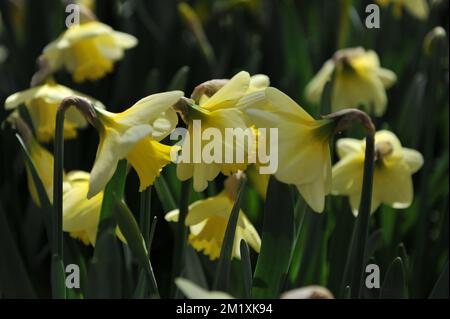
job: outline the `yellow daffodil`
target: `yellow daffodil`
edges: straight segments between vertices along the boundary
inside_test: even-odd
[[[331,187],[331,160],[329,146],[329,141],[334,129],[333,121],[329,119],[315,120],[300,106],[284,93],[273,87],[269,87],[263,92],[257,92],[248,99],[250,103],[244,105],[244,109],[257,128],[277,128],[279,137],[278,144],[278,169],[274,176],[280,181],[289,184],[294,184],[309,206],[316,212],[322,212],[324,208],[324,201],[325,195],[329,194]]]
[[[56,117],[57,109],[61,101],[66,97],[75,95],[84,96],[94,104],[98,108],[105,108],[99,101],[82,94],[62,85],[57,84],[52,81],[47,82],[47,83],[19,92],[13,94],[8,97],[5,102],[5,109],[10,110],[16,108],[20,105],[25,104],[30,115],[35,132],[39,141],[44,142],[48,142],[54,138]],[[74,108],[70,108],[66,113],[66,118],[64,124],[64,138],[75,138],[77,134],[76,129],[87,127],[87,122],[80,112]]]
[[[410,206],[413,200],[413,185],[411,175],[421,168],[423,162],[423,158],[421,154],[414,150],[403,147],[397,137],[391,132],[383,130],[375,133],[375,143],[376,159],[373,178],[373,187],[371,212],[373,213],[381,203],[388,205],[394,208],[406,208]],[[332,193],[335,195],[342,195],[349,196],[351,206],[354,214],[358,214],[361,192],[364,161],[365,141],[348,138],[343,138],[338,140],[337,145],[337,150],[340,160],[333,168],[332,173],[333,178],[332,187]]]
[[[393,13],[396,18],[400,18],[402,15],[402,9],[406,10],[410,15],[420,20],[427,20],[429,13],[429,9],[427,0],[377,0],[376,2],[380,5],[385,7],[391,4],[393,7]]]
[[[92,244],[94,247],[96,242],[96,237],[103,197],[103,192],[100,192],[88,200],[87,196],[89,185],[89,181],[90,177],[89,173],[81,171],[71,171],[64,177],[65,184],[63,195],[63,230],[70,233],[70,235],[74,238],[80,239],[86,245]]]
[[[234,195],[226,189],[218,195],[194,202],[189,207],[185,222],[186,226],[189,226],[190,232],[188,242],[198,251],[202,251],[205,255],[209,256],[210,260],[214,260],[219,257],[229,217],[234,204]],[[255,228],[241,209],[239,216],[233,246],[233,251],[232,256],[236,258],[240,258],[240,243],[241,239],[245,240],[256,252],[260,251],[261,240]],[[172,222],[178,222],[179,210],[177,209],[166,214],[165,219]]]
[[[177,124],[177,116],[171,107],[184,95],[182,91],[172,91],[148,96],[140,100],[130,108],[120,113],[113,113],[97,108],[98,123],[97,128],[100,139],[95,162],[92,169],[88,197],[90,198],[104,189],[107,183],[114,173],[119,160],[126,158],[131,165],[136,171],[140,180],[140,192],[153,183],[163,167],[171,161],[170,154],[171,147],[158,142],[170,133]]]
[[[87,245],[91,244],[95,245],[96,236],[103,196],[103,192],[100,192],[90,199],[86,199],[89,185],[89,173],[81,171],[73,171],[64,175],[63,190],[63,231],[68,232],[73,238],[77,238]],[[53,202],[53,155],[39,144],[36,140],[32,139],[26,143],[32,160],[38,175],[46,191],[48,197],[51,203]],[[26,165],[28,185],[33,200],[38,206],[40,203],[35,184],[31,174],[30,167]]]
[[[107,25],[96,21],[92,21],[71,26],[59,37],[44,48],[43,55],[50,69],[54,71],[64,67],[67,71],[73,73],[73,79],[77,82],[81,82],[87,80],[95,80],[112,71],[114,62],[123,58],[124,50],[134,47],[137,43],[137,39],[132,35],[116,31]]]
[[[213,180],[221,172],[227,176],[240,170],[244,170],[248,164],[248,159],[254,151],[253,144],[256,139],[254,132],[249,132],[250,138],[242,142],[227,141],[224,137],[226,136],[226,129],[238,129],[245,130],[249,128],[244,113],[236,107],[239,100],[251,92],[256,91],[268,84],[268,78],[262,75],[255,77],[252,80],[247,72],[243,71],[236,74],[231,80],[216,80],[210,81],[214,93],[210,97],[203,95],[199,97],[199,105],[192,105],[188,111],[185,121],[187,120],[189,136],[182,145],[182,153],[191,153],[189,161],[182,161],[177,164],[177,175],[180,180],[184,181],[193,177],[193,182],[194,190],[200,192],[207,188],[208,182]],[[201,134],[210,127],[219,130],[222,138],[222,152],[220,160],[215,161],[211,163],[207,163],[201,158],[195,161],[195,156],[200,154],[194,154],[203,151],[208,142],[203,140],[201,146],[196,150],[194,144],[194,121],[198,121],[201,125]],[[244,161],[238,162],[236,153],[244,154]],[[233,158],[232,162],[225,160],[227,155]],[[206,92],[211,88],[207,87]]]
[[[380,116],[385,113],[387,102],[386,90],[396,82],[396,75],[391,71],[381,67],[377,53],[371,50],[367,51],[359,47],[340,50],[335,53],[332,59],[326,61],[324,65],[307,86],[305,90],[306,97],[313,103],[319,103],[325,85],[331,78],[334,72],[335,75],[332,92],[332,107],[334,111],[346,108],[356,108],[362,105],[370,112],[374,112],[375,115]]]
[[[53,168],[54,162],[53,155],[49,151],[44,148],[35,140],[31,139],[26,143],[31,158],[44,188],[51,203],[53,200]],[[30,168],[28,164],[25,165],[27,174],[28,186],[32,199],[38,206],[40,206],[40,202],[37,190],[31,172]]]

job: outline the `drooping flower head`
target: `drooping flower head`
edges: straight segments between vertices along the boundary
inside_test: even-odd
[[[357,108],[363,105],[368,112],[379,116],[383,115],[386,109],[387,101],[386,90],[394,84],[396,80],[396,75],[391,71],[381,67],[377,53],[371,50],[367,51],[359,47],[340,50],[335,53],[332,59],[326,61],[321,69],[309,83],[305,90],[306,97],[313,103],[319,103],[326,83],[331,79],[334,72],[334,78],[331,103],[334,111],[340,110],[346,108]]]
[[[410,206],[413,200],[413,189],[412,176],[423,164],[423,157],[419,152],[402,146],[398,138],[390,131],[382,130],[375,133],[375,146],[376,158],[373,179],[372,205],[371,210],[372,213],[383,203],[394,208],[406,208]],[[351,206],[355,216],[358,212],[362,187],[362,180],[364,163],[365,141],[348,138],[343,138],[338,140],[337,145],[337,152],[341,160],[334,165],[332,172],[332,194],[339,195],[349,196]]]
[[[5,102],[5,109],[8,110],[14,109],[23,104],[25,104],[30,115],[37,138],[40,142],[48,142],[54,138],[56,117],[57,109],[62,100],[66,97],[76,95],[85,97],[99,109],[104,108],[101,102],[82,94],[62,85],[57,84],[52,81],[48,81],[47,83],[22,91],[13,94],[8,97]],[[74,108],[69,108],[66,113],[66,118],[64,124],[64,137],[68,139],[77,137],[77,129],[83,128],[87,126],[87,122],[80,112]]]
[[[227,182],[225,182],[226,187],[221,193],[203,200],[199,200],[189,205],[188,212],[185,222],[186,226],[189,226],[190,232],[188,241],[197,251],[201,251],[211,259],[209,260],[214,260],[219,257],[227,225],[235,200],[235,193],[232,189],[232,184],[227,186]],[[256,230],[242,210],[240,210],[236,230],[232,253],[233,258],[240,258],[240,243],[241,239],[245,240],[256,252],[260,251],[261,240]],[[178,222],[179,210],[177,209],[166,214],[165,219],[172,222]],[[229,179],[235,177],[231,176]]]
[[[168,92],[150,95],[140,100],[130,108],[120,113],[112,113],[101,109],[97,109],[98,122],[96,126],[100,139],[95,162],[92,169],[88,197],[92,197],[103,189],[114,173],[119,160],[126,159],[136,171],[140,180],[140,192],[151,185],[159,174],[162,168],[170,162],[170,146],[158,143],[173,130],[178,120],[175,112],[171,107],[184,95],[180,90]]]
[[[100,213],[103,197],[103,192],[100,192],[90,199],[86,199],[89,185],[89,173],[81,171],[73,171],[63,175],[63,231],[68,232],[74,238],[80,239],[86,245],[95,245]],[[53,203],[53,166],[54,160],[53,155],[33,138],[29,129],[22,120],[16,119],[15,125],[18,129],[25,143],[37,174],[49,199],[50,203]],[[31,168],[26,161],[25,166],[27,174],[28,187],[33,201],[36,205],[41,206],[41,204],[34,179],[31,172]]]
[[[229,80],[214,80],[206,82],[194,91],[193,96],[198,100],[198,104],[192,104],[185,111],[183,117],[188,126],[189,137],[184,139],[181,149],[183,159],[177,165],[177,176],[182,181],[193,178],[194,190],[199,192],[207,188],[208,182],[213,180],[220,172],[228,176],[240,170],[245,170],[254,151],[256,138],[254,131],[250,128],[243,112],[237,107],[238,101],[251,92],[257,91],[265,87],[269,79],[263,75],[251,78],[247,72],[241,71]],[[201,135],[209,128],[215,129],[218,136],[209,136],[209,139],[220,141],[220,150],[214,149],[209,151],[208,155],[213,154],[214,160],[207,162],[202,156],[208,148],[209,140],[194,140],[196,135],[195,130],[197,126]],[[243,139],[227,140],[227,130],[235,130],[236,134],[242,133]],[[242,154],[242,160],[238,160],[238,154]]]
[[[43,55],[49,67],[53,72],[63,68],[72,73],[74,81],[79,82],[87,80],[95,80],[102,77],[113,70],[114,62],[123,58],[124,50],[134,47],[137,43],[137,39],[132,35],[116,31],[107,25],[96,21],[90,21],[80,24],[71,26],[61,35],[57,39],[46,46],[43,51]]]
[[[311,208],[317,212],[323,212],[325,195],[329,194],[331,186],[331,161],[329,144],[334,128],[333,120],[329,119],[316,120],[312,117],[299,105],[284,93],[273,87],[269,87],[263,92],[258,92],[249,98],[249,103],[243,107],[257,128],[278,128],[278,170],[274,175],[281,182],[295,185],[300,193]]]

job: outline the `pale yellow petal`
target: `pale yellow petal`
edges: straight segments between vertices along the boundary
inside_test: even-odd
[[[89,191],[87,197],[90,198],[102,191],[115,172],[119,159],[117,155],[116,151],[119,147],[119,139],[120,137],[118,133],[112,130],[105,135],[105,137],[100,137],[100,141],[99,146],[97,153],[96,159],[90,174],[90,180]]]
[[[426,0],[407,0],[402,2],[405,8],[410,14],[418,19],[422,20],[426,20],[428,18],[429,12],[429,8]]]
[[[384,68],[380,68],[379,70],[378,68],[377,74],[379,78],[383,84],[383,86],[387,89],[394,85],[397,80],[397,78],[396,74],[392,71]]]
[[[331,60],[327,60],[319,71],[307,85],[305,89],[305,95],[308,100],[314,103],[319,103],[321,98],[324,87],[327,81],[329,81],[333,72],[335,68],[334,62]]]
[[[361,141],[356,139],[350,138],[339,138],[336,143],[337,153],[338,155],[341,159],[346,157],[347,156],[357,153],[359,153],[363,150]]]
[[[424,160],[422,154],[415,150],[407,148],[403,148],[403,157],[407,164],[409,168],[409,173],[413,174],[419,170],[422,166],[424,162]]]
[[[334,165],[332,171],[332,193],[336,195],[348,195],[354,193],[360,193],[362,188],[362,180],[364,165],[364,157],[361,153],[346,157]]]
[[[165,112],[177,102],[183,95],[183,91],[172,91],[168,92],[160,93],[150,95],[140,100],[131,107],[124,111],[115,115],[115,118],[118,123],[129,126],[152,123],[164,112]]]
[[[186,279],[180,277],[175,279],[175,283],[182,293],[189,299],[234,299],[232,296],[224,292],[218,291],[208,291],[192,282]]]
[[[288,114],[293,116],[297,118],[302,121],[311,122],[315,120],[299,105],[287,95],[281,91],[277,89],[272,87],[268,87],[265,91],[267,99],[278,112],[288,113]],[[295,121],[295,119],[292,120]]]
[[[203,108],[211,111],[224,108],[227,108],[235,105],[238,101],[247,91],[249,87],[250,81],[250,77],[249,72],[241,71],[232,78],[220,89],[203,104],[200,106]]]

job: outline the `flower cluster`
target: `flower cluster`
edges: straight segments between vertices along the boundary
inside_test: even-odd
[[[125,50],[137,46],[137,38],[115,30],[97,21],[87,21],[69,28],[57,39],[45,47],[41,58],[46,71],[44,79],[29,89],[11,95],[5,102],[5,109],[12,110],[23,104],[28,112],[35,135],[27,144],[34,164],[50,199],[52,201],[53,178],[53,156],[39,142],[47,143],[55,137],[55,122],[59,104],[67,97],[75,95],[87,99],[93,110],[95,121],[88,120],[98,132],[99,140],[96,157],[90,173],[75,170],[64,175],[63,204],[63,229],[87,244],[95,244],[104,189],[113,175],[120,160],[125,159],[136,172],[140,181],[139,191],[143,191],[155,182],[161,172],[173,159],[174,152],[180,158],[187,154],[182,161],[177,161],[176,173],[180,182],[192,179],[195,192],[202,192],[221,174],[228,176],[226,186],[236,173],[249,169],[249,175],[259,177],[254,168],[261,166],[261,158],[254,162],[248,161],[265,146],[278,155],[278,168],[273,174],[278,181],[294,186],[312,210],[319,213],[325,211],[325,198],[328,194],[348,196],[353,212],[357,213],[361,196],[365,142],[344,137],[337,141],[337,153],[340,159],[333,167],[330,145],[334,134],[341,129],[338,119],[342,121],[342,116],[327,116],[317,119],[306,112],[299,104],[277,88],[271,87],[267,75],[252,75],[242,70],[230,79],[214,79],[198,85],[188,99],[182,91],[163,92],[146,96],[120,113],[112,113],[99,101],[56,83],[50,75],[62,68],[73,74],[74,81],[95,80],[112,71],[114,62],[122,58]],[[306,87],[306,97],[317,104],[321,100],[326,83],[332,82],[331,104],[334,111],[363,106],[371,115],[382,116],[388,104],[386,90],[396,82],[394,72],[381,67],[378,55],[373,51],[360,48],[348,48],[339,51],[328,61]],[[419,152],[403,147],[393,132],[380,131],[375,134],[375,169],[373,178],[372,213],[381,203],[400,209],[411,205],[413,198],[412,175],[421,167],[423,160]],[[189,227],[189,244],[213,260],[219,257],[229,217],[236,198],[236,189],[225,186],[224,190],[214,196],[199,200],[189,205],[185,225]],[[209,145],[204,141],[196,142],[194,132],[197,121],[201,122],[201,133],[212,127],[223,135],[229,130],[249,130],[247,138],[237,142],[222,140],[218,147],[222,151],[212,162],[196,156]],[[240,258],[239,242],[242,238],[258,253],[262,239],[242,209],[239,213],[232,256]],[[76,138],[78,129],[86,127],[88,122],[76,108],[69,108],[64,125],[64,138]],[[175,146],[163,144],[162,140],[177,129],[179,116],[187,128],[188,136]],[[31,197],[39,206],[39,200],[29,166],[27,169]],[[179,209],[166,213],[166,220],[176,222],[179,218]],[[260,129],[277,129],[277,135],[262,136]],[[257,187],[264,198],[267,179],[262,179],[263,187]],[[16,109],[10,118],[21,117]],[[244,161],[238,161],[238,154],[243,154]]]

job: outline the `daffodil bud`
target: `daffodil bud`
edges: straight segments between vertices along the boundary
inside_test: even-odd
[[[434,28],[429,32],[428,32],[424,39],[423,45],[424,51],[428,56],[432,56],[433,52],[439,47],[441,43],[444,44],[447,42],[447,35],[445,29],[440,26],[438,26]]]

